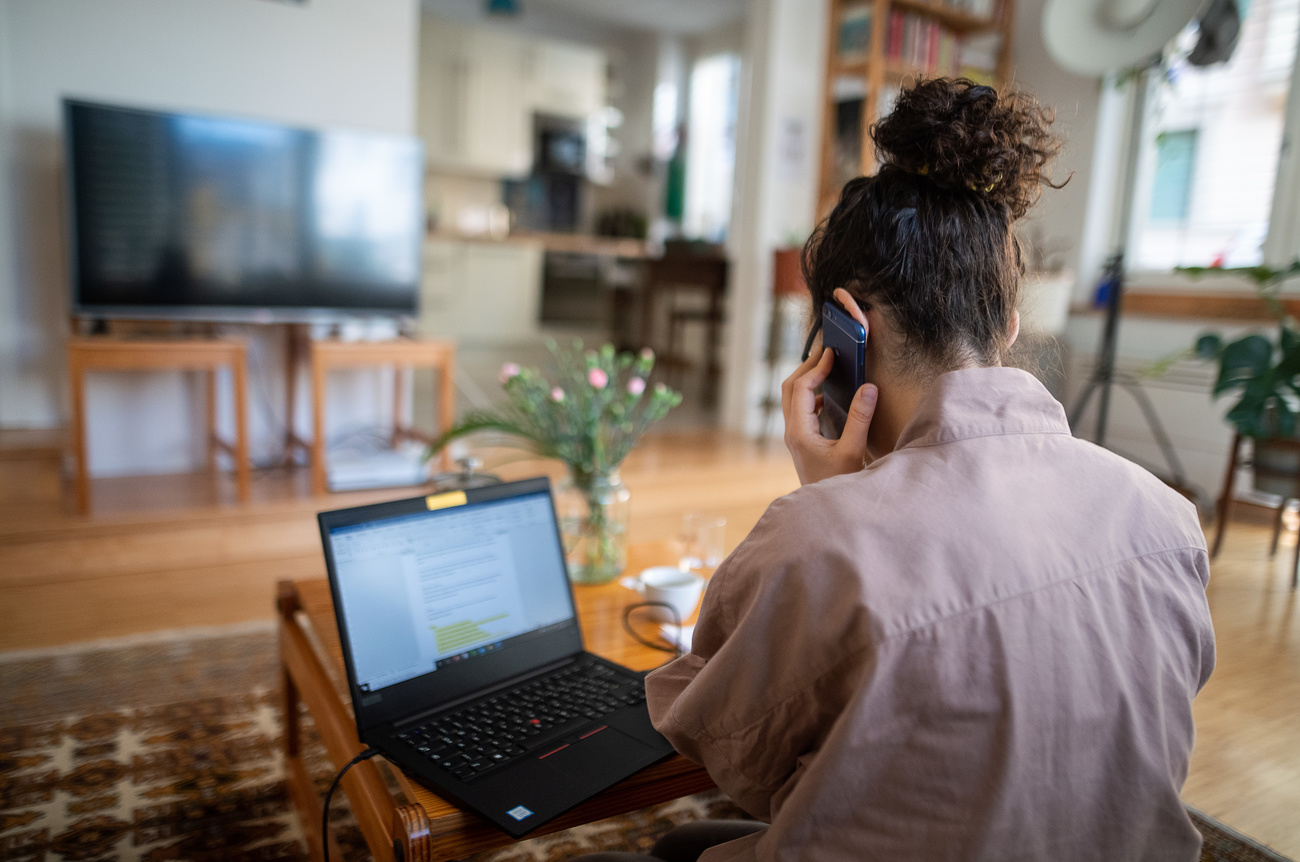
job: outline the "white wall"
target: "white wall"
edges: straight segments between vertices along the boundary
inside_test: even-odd
[[[1032,94],[1056,113],[1055,130],[1065,138],[1065,146],[1056,163],[1054,178],[1057,183],[1074,174],[1063,189],[1045,188],[1039,202],[1019,226],[1021,236],[1028,241],[1042,240],[1048,250],[1063,254],[1066,267],[1078,273],[1080,280],[1090,283],[1095,280],[1096,262],[1082,255],[1085,220],[1093,178],[1093,166],[1101,83],[1098,79],[1078,76],[1059,67],[1048,55],[1042,37],[1042,15],[1044,0],[1021,0],[1018,7],[1014,38],[1014,83]]]
[[[817,176],[828,3],[824,0],[753,0],[748,10],[742,59],[741,105],[738,126],[737,179],[729,249],[733,264],[728,303],[728,330],[721,417],[727,427],[755,435],[762,430],[761,402],[768,375],[764,358],[771,305],[772,251],[793,237],[806,237],[814,225]]]
[[[10,42],[9,2],[0,2],[0,347],[15,344],[18,328],[13,314],[9,313],[11,305],[7,300],[15,293],[15,249],[13,241],[12,196],[12,149],[10,116],[11,108],[12,71]],[[15,376],[9,371],[12,363],[7,351],[0,353],[0,428],[4,425],[8,405],[13,405],[18,398]]]
[[[0,281],[0,317],[13,325],[0,333],[0,426],[52,427],[65,423],[63,341],[67,328],[67,279],[60,134],[60,100],[65,96],[151,108],[235,115],[317,127],[348,127],[408,133],[413,129],[418,7],[415,0],[314,0],[300,5],[253,0],[0,0],[8,25],[9,101],[0,105],[14,135],[12,158],[18,180],[12,193],[17,246],[15,281]],[[90,391],[92,469],[98,474],[183,471],[195,463],[200,400],[182,375],[98,375]],[[264,348],[265,399],[278,405],[282,381],[270,364],[278,357]],[[255,404],[253,409],[255,454],[277,444]],[[139,442],[142,427],[148,429],[148,443]]]

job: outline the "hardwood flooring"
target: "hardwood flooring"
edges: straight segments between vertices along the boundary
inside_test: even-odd
[[[95,480],[91,516],[76,516],[70,504],[35,493],[0,494],[0,651],[25,650],[166,629],[272,619],[273,584],[280,578],[320,576],[324,571],[314,519],[316,511],[403,496],[401,488],[311,497],[307,470],[260,472],[254,479],[252,503],[236,503],[233,479],[206,475]],[[1209,597],[1218,637],[1218,669],[1195,705],[1199,737],[1184,795],[1188,802],[1287,855],[1300,860],[1300,595],[1288,588],[1293,531],[1272,561],[1267,557],[1268,526],[1235,522],[1230,526],[1221,557],[1213,563]],[[798,485],[788,457],[778,440],[764,445],[712,430],[654,435],[627,460],[622,475],[632,491],[632,542],[672,540],[686,510],[713,511],[727,517],[727,544],[734,547],[752,527],[770,501]],[[488,453],[490,469],[508,478],[558,472],[555,466],[501,450]]]

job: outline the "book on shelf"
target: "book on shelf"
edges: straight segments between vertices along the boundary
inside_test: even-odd
[[[894,10],[890,16],[886,56],[888,60],[934,75],[952,75],[958,72],[961,53],[961,36],[935,19],[921,14]]]
[[[995,33],[986,33],[967,37],[961,45],[959,74],[980,84],[995,85],[999,54],[1001,47],[1001,37]]]
[[[975,17],[989,19],[993,18],[998,11],[998,0],[944,0],[943,5],[947,8],[963,12]]]
[[[872,11],[869,6],[863,5],[846,9],[841,16],[837,38],[838,54],[841,60],[851,60],[865,58],[870,49],[872,17]]]

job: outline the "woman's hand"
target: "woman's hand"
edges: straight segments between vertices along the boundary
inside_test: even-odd
[[[868,434],[878,398],[878,388],[873,384],[866,384],[859,389],[851,402],[842,436],[836,441],[821,436],[818,419],[822,398],[814,390],[825,381],[833,365],[834,352],[823,349],[819,338],[809,356],[782,385],[782,405],[785,422],[785,443],[792,456],[801,484],[807,484],[837,475],[855,472],[862,469],[868,456],[867,443]],[[859,311],[855,316],[866,326],[865,316]],[[858,309],[853,303],[850,313]]]

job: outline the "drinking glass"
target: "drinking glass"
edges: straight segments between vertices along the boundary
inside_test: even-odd
[[[689,511],[683,515],[680,539],[683,550],[677,566],[684,571],[711,570],[719,565],[725,554],[725,536],[726,518],[714,513]]]

